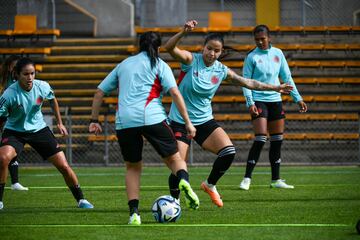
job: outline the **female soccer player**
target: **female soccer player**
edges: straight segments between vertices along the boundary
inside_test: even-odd
[[[252,123],[255,134],[255,139],[248,156],[245,176],[240,184],[240,188],[244,190],[248,190],[250,186],[252,173],[259,158],[262,149],[267,139],[267,132],[269,132],[270,138],[270,142],[269,159],[271,164],[272,180],[270,187],[275,188],[294,188],[294,186],[286,184],[280,177],[281,149],[283,138],[285,119],[281,96],[278,92],[274,92],[252,91],[246,88],[242,88],[246,99],[246,103],[252,118]],[[257,25],[253,32],[255,42],[257,47],[248,54],[244,63],[243,73],[244,77],[250,77],[258,79],[263,82],[271,84],[279,84],[279,76],[283,82],[291,84],[294,87],[290,94],[295,102],[299,104],[300,112],[307,112],[307,106],[302,99],[291,76],[290,70],[286,60],[281,50],[270,45],[270,33],[269,28],[265,25]]]
[[[1,81],[0,85],[1,91],[2,94],[6,89],[7,88],[16,81],[14,77],[14,75],[13,70],[17,62],[20,58],[20,57],[16,55],[12,55],[5,59],[5,60],[2,66]],[[26,187],[22,186],[19,182],[18,174],[18,170],[19,164],[17,160],[17,156],[15,158],[11,160],[9,165],[8,168],[10,174],[11,180],[11,189],[14,190],[26,191],[29,189]]]
[[[188,109],[190,118],[197,130],[197,135],[193,138],[202,148],[217,155],[211,171],[206,181],[202,182],[201,188],[210,195],[212,202],[219,207],[223,207],[223,202],[215,186],[217,182],[230,166],[235,156],[235,148],[225,131],[219,126],[213,118],[211,104],[211,100],[223,80],[227,80],[234,84],[245,86],[252,89],[277,91],[287,93],[293,88],[285,84],[276,86],[263,83],[254,80],[241,77],[217,60],[220,56],[225,42],[220,34],[211,34],[206,37],[203,52],[200,54],[189,52],[178,48],[177,44],[182,37],[188,32],[192,31],[197,24],[195,20],[187,21],[181,31],[168,40],[165,47],[172,57],[181,62],[181,71],[178,82],[180,91],[184,98],[186,106]],[[186,160],[190,143],[190,139],[186,137],[183,118],[180,116],[178,107],[172,103],[169,116],[171,120],[171,126],[178,141],[178,147],[182,159]],[[170,192],[173,197],[178,198],[180,191],[177,189],[178,181],[173,175],[169,175],[169,182]]]
[[[0,118],[7,118],[2,137],[0,148],[0,209],[3,209],[3,196],[9,162],[21,153],[26,143],[33,147],[43,158],[49,160],[59,170],[77,202],[79,208],[93,208],[93,205],[86,200],[79,185],[77,177],[67,162],[64,154],[50,129],[46,125],[41,110],[42,104],[45,99],[49,100],[57,122],[57,127],[62,135],[67,135],[67,131],[62,122],[58,104],[53,91],[48,83],[35,79],[35,66],[33,61],[28,58],[23,58],[17,61],[15,68],[15,72],[17,81],[7,88],[0,99]]]
[[[88,130],[96,134],[102,131],[101,127],[98,122],[99,109],[101,104],[104,93],[110,93],[113,89],[118,89],[118,106],[116,116],[116,128],[117,136],[121,151],[126,164],[126,188],[130,213],[130,218],[128,223],[134,225],[141,225],[141,220],[138,209],[139,203],[140,178],[142,169],[142,159],[143,137],[148,140],[163,159],[165,163],[179,181],[178,186],[185,194],[187,206],[193,209],[197,209],[199,205],[199,200],[197,196],[193,191],[188,181],[189,178],[186,164],[181,158],[177,148],[176,140],[172,131],[166,121],[167,116],[161,100],[163,92],[169,92],[175,104],[179,108],[179,113],[184,119],[187,137],[194,137],[196,130],[190,120],[182,97],[177,87],[174,77],[170,68],[164,61],[159,58],[159,48],[161,44],[161,39],[158,33],[151,32],[147,32],[140,36],[139,48],[140,52],[136,55],[128,58],[120,63],[100,84],[95,94],[92,108],[92,119]]]

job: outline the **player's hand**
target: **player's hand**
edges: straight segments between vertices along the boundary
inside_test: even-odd
[[[184,25],[184,32],[191,32],[195,27],[198,23],[196,20],[189,20],[191,21],[187,21]]]
[[[66,127],[62,124],[57,124],[57,126],[59,130],[60,134],[62,134],[62,136],[67,136],[68,134]]]
[[[298,103],[299,107],[299,111],[300,113],[304,113],[307,112],[308,109],[306,103],[303,101],[299,101]]]
[[[102,132],[102,129],[100,124],[98,123],[90,123],[89,127],[89,131],[90,133],[94,133],[96,135]]]
[[[249,111],[251,115],[255,117],[259,115],[259,113],[257,107],[255,105],[251,105],[249,108]]]
[[[280,85],[279,88],[278,92],[282,93],[283,94],[288,94],[293,90],[293,86],[289,84],[285,83],[284,83]]]
[[[190,124],[186,124],[185,127],[187,131],[187,138],[191,139],[195,137],[196,133],[196,129],[193,125],[192,123],[188,123]]]

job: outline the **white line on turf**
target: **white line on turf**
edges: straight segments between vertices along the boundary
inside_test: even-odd
[[[340,171],[342,170],[330,171],[326,170],[324,171],[320,171],[316,170],[318,171],[282,171],[282,174],[285,175],[289,174],[294,175],[309,175],[318,174],[322,175],[345,174],[356,174],[360,173],[360,171],[354,170],[348,170]],[[124,173],[77,173],[77,176],[123,176],[126,174]],[[24,173],[21,177],[59,177],[60,175],[59,173],[37,174]],[[165,171],[162,173],[142,173],[143,176],[168,176],[169,172]],[[272,173],[269,171],[257,171],[252,174],[256,175],[269,175]],[[191,172],[191,175],[202,175],[207,175],[208,171],[206,172]],[[227,175],[243,175],[243,172],[236,173],[230,172],[227,173]]]
[[[343,224],[328,224],[314,223],[312,224],[142,224],[141,227],[314,227],[321,228],[325,227],[329,228],[352,227],[351,225]],[[23,224],[25,225],[19,224],[10,224],[8,225],[2,225],[2,227],[23,228],[23,227],[34,228],[57,228],[80,227],[84,228],[91,227],[91,228],[98,227],[111,227],[115,228],[120,227],[135,227],[130,225],[114,225],[110,224],[110,225],[105,224],[101,225],[93,224],[95,225],[87,224],[71,224],[67,225],[57,224]],[[135,226],[138,227],[140,226]]]
[[[297,184],[296,187],[340,187],[353,186],[357,186],[359,185],[355,183],[353,184]],[[125,189],[125,185],[121,185],[119,186],[82,186],[83,189]],[[30,190],[31,189],[66,189],[69,187],[65,186],[28,186]],[[141,186],[142,189],[168,189],[168,186],[164,185],[150,185],[146,186]],[[223,185],[219,184],[218,187],[223,188],[238,188],[238,185]],[[252,184],[251,187],[269,187],[269,185],[258,185]],[[10,187],[6,187],[5,189],[10,189]]]

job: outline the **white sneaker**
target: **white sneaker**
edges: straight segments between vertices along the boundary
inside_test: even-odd
[[[85,199],[80,199],[78,203],[78,207],[84,209],[93,209],[94,207],[90,202]]]
[[[0,203],[0,210],[2,210],[4,205],[3,206],[3,202],[1,200]]]
[[[270,183],[270,188],[280,188],[289,189],[293,189],[294,187],[293,185],[289,185],[285,183],[285,180],[281,179],[279,179],[275,181],[272,181],[271,185]]]
[[[241,188],[239,189],[248,190],[249,190],[251,182],[251,178],[249,178],[245,177],[241,182],[239,187]]]
[[[16,183],[11,185],[11,189],[13,190],[24,191],[28,191],[28,188],[23,186],[18,182]]]
[[[128,224],[131,225],[141,225],[141,220],[140,215],[136,214],[138,213],[134,213],[130,216]]]

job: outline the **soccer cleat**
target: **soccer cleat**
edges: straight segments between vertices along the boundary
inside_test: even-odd
[[[182,179],[181,179],[179,184],[179,188],[185,195],[185,202],[188,208],[194,209],[195,210],[199,208],[199,203],[200,205],[199,199],[195,192],[192,189],[190,185],[186,180]]]
[[[1,200],[0,203],[0,210],[2,210],[4,205],[3,206],[3,202]]]
[[[208,193],[213,203],[219,207],[223,207],[223,202],[221,198],[219,193],[217,191],[216,186],[211,184],[207,183],[207,181],[203,181],[205,182],[202,182],[201,187],[206,193]]]
[[[23,186],[19,183],[18,182],[16,183],[11,185],[11,189],[13,190],[24,191],[28,191],[28,188]]]
[[[271,185],[270,183],[270,188],[280,188],[289,189],[293,189],[294,187],[293,185],[289,185],[285,183],[285,180],[279,179],[278,180],[272,181]]]
[[[241,188],[239,189],[248,190],[249,190],[251,182],[251,178],[249,178],[245,177],[241,182],[239,187]]]
[[[78,203],[78,207],[84,209],[93,209],[94,207],[92,204],[85,199],[80,199]]]
[[[138,213],[134,213],[130,216],[128,224],[131,225],[141,225],[141,220],[140,215],[136,214]]]

